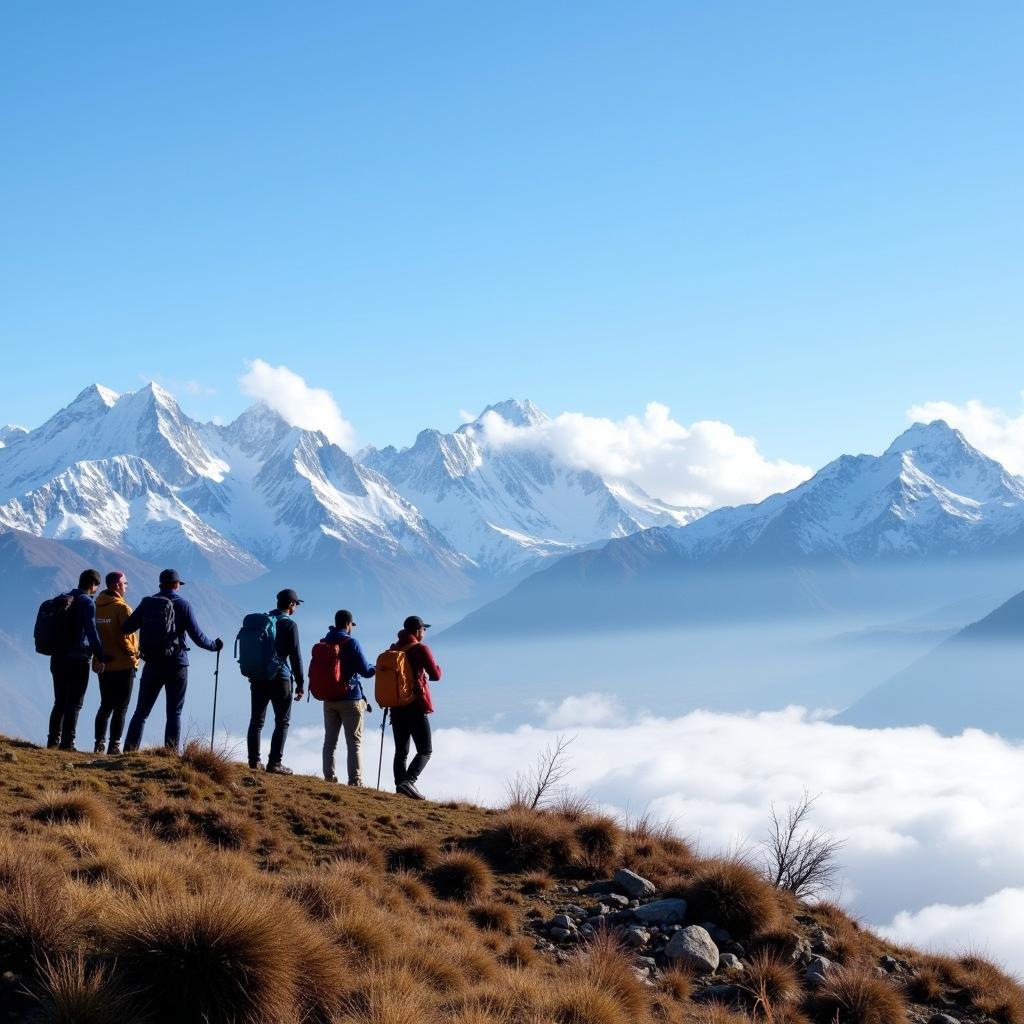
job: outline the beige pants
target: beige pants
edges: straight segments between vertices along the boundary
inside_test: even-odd
[[[323,749],[323,772],[325,779],[335,778],[335,753],[341,731],[344,730],[347,753],[347,763],[348,781],[349,785],[362,785],[362,758],[361,753],[364,717],[367,705],[365,700],[354,701],[345,700],[341,701],[325,701],[323,705],[325,729],[325,737]]]

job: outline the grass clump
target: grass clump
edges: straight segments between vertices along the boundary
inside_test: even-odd
[[[41,973],[39,988],[36,996],[40,1009],[40,1019],[48,1024],[111,1024],[116,1021],[138,1020],[132,1009],[132,994],[127,992],[121,984],[113,980],[109,965],[100,964],[90,965],[81,954],[60,956],[46,963]]]
[[[829,975],[813,1001],[814,1016],[818,1019],[841,1024],[906,1024],[906,1004],[901,994],[871,967],[841,967]]]
[[[735,938],[743,940],[775,928],[780,922],[781,916],[776,890],[752,867],[740,860],[728,858],[714,858],[702,864],[689,881],[683,884],[681,892],[667,891],[665,895],[681,895],[687,900],[689,916],[695,920],[710,920],[729,931]]]
[[[423,872],[428,871],[436,865],[441,855],[439,847],[435,841],[427,839],[418,839],[390,848],[386,855],[388,869],[394,872],[403,871]]]
[[[43,795],[32,810],[31,815],[32,819],[51,825],[78,824],[88,824],[99,827],[105,824],[109,819],[109,812],[105,803],[92,793],[80,790],[68,792],[50,792]]]
[[[49,960],[72,950],[77,939],[79,923],[68,910],[65,894],[41,883],[28,872],[25,877],[15,879],[0,894],[0,963],[8,970],[31,974]]]
[[[181,755],[181,760],[185,765],[221,786],[230,786],[235,779],[237,767],[223,751],[219,751],[199,740],[191,740],[186,745]]]
[[[609,817],[593,815],[585,818],[574,826],[574,836],[579,848],[576,860],[579,866],[585,871],[591,874],[606,874],[613,868],[621,853],[623,846],[623,835],[617,823]]]
[[[468,912],[470,918],[477,927],[486,930],[510,934],[515,930],[517,919],[514,910],[506,904],[493,901],[482,902],[471,907]]]
[[[762,1015],[768,1015],[782,1005],[797,999],[801,991],[800,981],[790,961],[770,951],[760,951],[753,954],[747,962],[744,984],[754,1001],[755,1009]]]
[[[501,870],[518,871],[526,869],[547,870],[557,866],[563,866],[575,859],[578,849],[570,826],[562,818],[521,807],[512,807],[504,812],[484,836],[484,848],[489,859]]]
[[[481,858],[469,853],[455,852],[444,854],[429,874],[429,882],[434,892],[440,899],[461,902],[472,902],[482,900],[489,896],[494,886],[494,877],[488,865]]]

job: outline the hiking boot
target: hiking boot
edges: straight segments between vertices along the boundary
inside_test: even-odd
[[[96,740],[94,747],[94,754],[106,754],[106,745],[105,741],[101,740]]]
[[[259,760],[255,761],[249,760],[248,765],[249,769],[253,771],[259,771],[264,770],[263,762]]]
[[[293,771],[279,762],[268,764],[265,769],[267,773],[286,775],[292,775]]]
[[[111,741],[107,749],[107,755],[120,755],[122,752],[120,742]]]
[[[396,792],[407,797],[418,800],[424,800],[425,798],[416,787],[413,782],[407,780],[396,786]]]
[[[336,775],[325,776],[325,781],[329,783],[338,783],[338,779]]]
[[[76,747],[72,744],[65,745],[61,744],[58,748],[60,752],[78,752]]]

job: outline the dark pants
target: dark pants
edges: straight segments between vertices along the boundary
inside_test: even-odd
[[[106,670],[99,677],[99,685],[101,701],[95,720],[95,736],[97,744],[105,742],[108,720],[110,724],[110,743],[120,743],[124,727],[126,713],[129,706],[134,685],[135,668],[118,670]]]
[[[415,783],[432,755],[431,729],[427,713],[415,705],[391,709],[391,716],[395,746],[394,771],[396,787],[404,781]],[[407,769],[406,765],[411,739],[415,747],[416,755]]]
[[[89,682],[90,658],[82,658],[53,656],[50,666],[53,679],[54,702],[49,719],[47,745],[52,748],[59,745],[61,749],[70,749],[74,745],[77,723]]]
[[[293,692],[291,678],[279,678],[272,680],[251,680],[251,715],[247,736],[249,765],[255,765],[260,759],[261,734],[265,720],[268,703],[273,706],[275,724],[271,740],[268,766],[281,763],[290,720]]]
[[[145,664],[141,677],[139,694],[136,708],[129,724],[125,744],[125,751],[137,750],[141,742],[144,725],[159,696],[161,689],[165,689],[166,709],[167,714],[164,738],[165,745],[176,750],[179,742],[181,719],[187,688],[188,668],[177,663],[163,664],[151,660]]]

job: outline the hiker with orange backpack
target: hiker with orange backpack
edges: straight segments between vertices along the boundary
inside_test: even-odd
[[[430,649],[424,642],[425,631],[431,627],[418,616],[408,616],[395,644],[379,656],[376,667],[376,702],[390,712],[395,746],[394,769],[396,792],[413,799],[425,799],[415,785],[432,754],[431,731],[428,715],[434,711],[428,681],[440,681],[442,673]],[[415,745],[416,754],[411,763],[407,766],[410,741]]]
[[[349,786],[362,786],[362,745],[364,716],[372,710],[363,693],[361,678],[373,678],[376,669],[367,662],[359,642],[351,633],[356,624],[352,612],[342,609],[335,612],[334,625],[313,649],[309,674],[310,694],[323,702],[325,733],[322,755],[324,779],[329,782],[338,782],[335,767],[335,754],[340,734],[344,731],[347,754],[347,781]]]

